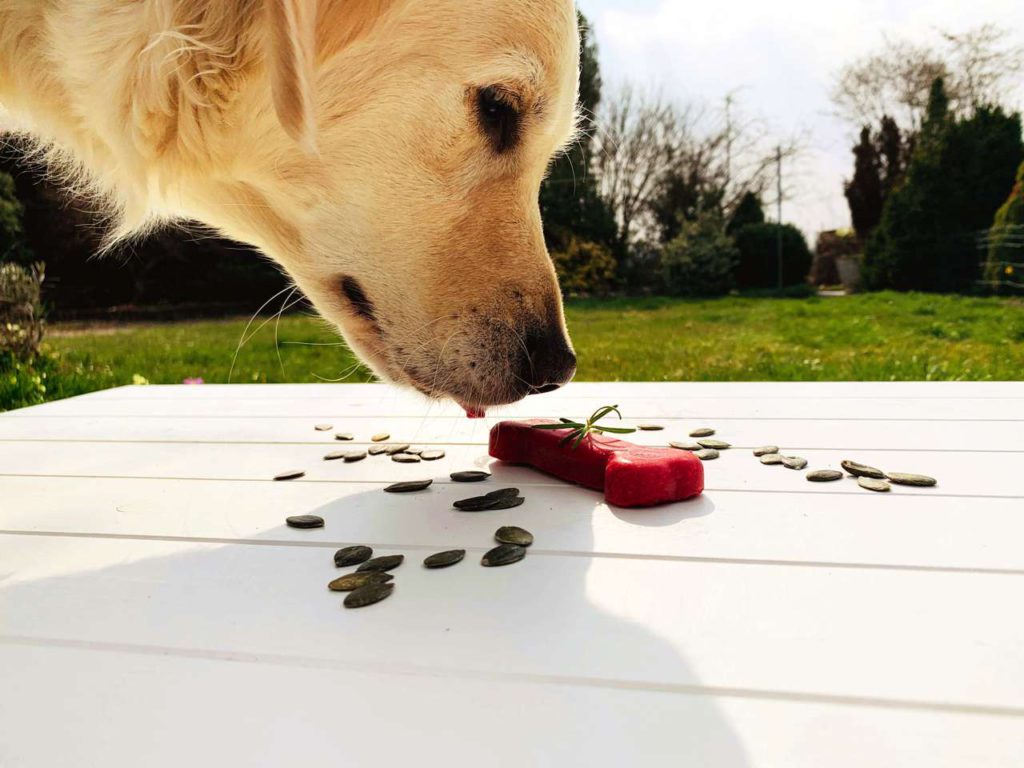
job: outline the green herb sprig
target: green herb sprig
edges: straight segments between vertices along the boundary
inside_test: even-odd
[[[590,433],[602,434],[606,433],[621,434],[629,434],[635,432],[636,428],[614,427],[597,424],[600,420],[612,413],[623,419],[617,405],[600,407],[583,423],[560,417],[559,423],[533,425],[533,429],[550,430],[569,429],[573,430],[560,441],[560,445],[572,441],[572,449],[576,448]]]

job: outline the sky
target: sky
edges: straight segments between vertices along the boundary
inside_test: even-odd
[[[936,39],[936,29],[960,32],[991,21],[1011,30],[1016,44],[1024,44],[1024,0],[752,0],[577,0],[596,34],[606,92],[626,80],[660,91],[678,101],[716,107],[734,90],[741,110],[761,118],[772,132],[781,136],[804,135],[805,152],[784,174],[794,180],[792,197],[784,204],[783,218],[800,226],[811,237],[821,230],[849,226],[849,214],[841,187],[852,172],[853,129],[832,115],[829,93],[834,74],[842,65],[877,48],[886,36],[922,42]],[[1024,81],[1014,99],[1018,107],[1024,103]]]

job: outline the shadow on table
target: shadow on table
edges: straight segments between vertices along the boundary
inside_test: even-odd
[[[307,599],[294,593],[297,577],[321,583],[337,574],[329,560],[336,542],[289,546],[201,545],[181,552],[182,543],[157,539],[132,546],[99,537],[60,540],[54,547],[81,565],[73,572],[2,587],[0,600],[14,628],[88,647],[92,640],[163,649],[169,656],[199,648],[218,653],[302,655],[314,660],[322,653],[349,666],[387,674],[390,668],[409,674],[443,675],[560,688],[569,704],[545,714],[571,731],[578,728],[581,711],[601,719],[588,739],[634,745],[637,764],[662,764],[689,757],[732,768],[748,765],[746,750],[713,700],[680,690],[701,685],[679,647],[635,619],[633,600],[651,601],[651,569],[670,577],[672,564],[631,559],[535,554],[513,567],[481,570],[470,579],[457,569],[478,568],[481,541],[462,564],[448,571],[428,572],[418,566],[426,550],[407,551],[407,563],[395,576],[402,587],[390,601],[366,611],[341,611],[339,594],[325,601],[319,583]],[[625,510],[596,505],[580,526],[587,530],[577,551],[591,551],[601,514],[643,526],[685,525],[687,520],[712,513],[715,504],[707,497],[655,509]],[[352,495],[311,509],[288,509],[291,514],[321,514],[328,525],[360,504],[380,504],[377,490]],[[400,520],[382,515],[378,538],[401,541]],[[625,708],[658,698],[656,721]],[[492,514],[495,526],[516,523],[515,510]],[[286,538],[283,528],[264,531],[257,539],[277,541]],[[457,542],[457,516],[446,522]],[[136,558],[109,566],[111,555]],[[437,600],[439,588],[450,589],[445,602]],[[481,699],[476,705],[486,710],[493,704]],[[647,699],[634,694],[651,690]],[[615,733],[603,731],[615,722]]]

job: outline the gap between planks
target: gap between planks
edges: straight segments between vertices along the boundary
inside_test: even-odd
[[[1024,718],[1024,707],[993,706],[923,700],[837,695],[798,691],[659,683],[640,680],[615,680],[582,676],[520,673],[395,663],[351,663],[336,659],[269,653],[260,653],[97,641],[84,641],[34,636],[0,635],[0,645],[8,645],[154,656],[161,656],[315,669],[349,670],[389,675],[492,681],[537,685],[558,685],[701,696],[826,704],[872,708],[949,713],[1012,718]]]

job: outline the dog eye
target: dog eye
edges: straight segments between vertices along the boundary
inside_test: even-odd
[[[478,119],[482,130],[490,141],[496,152],[500,154],[508,151],[514,147],[518,141],[520,117],[517,107],[510,100],[510,96],[498,88],[492,86],[479,89],[477,93],[477,107]]]

